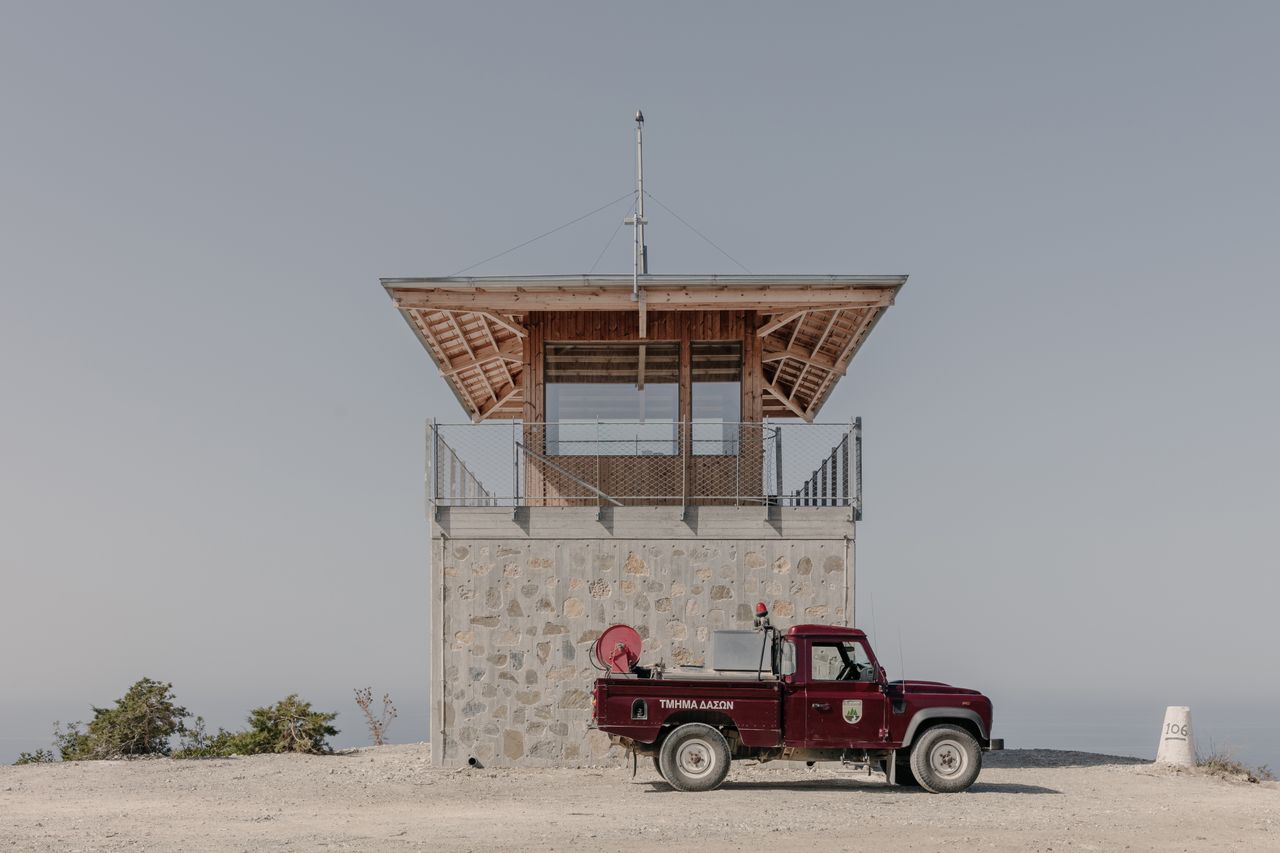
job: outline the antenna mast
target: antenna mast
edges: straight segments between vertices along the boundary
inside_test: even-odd
[[[645,226],[647,222],[644,216],[643,160],[643,128],[644,116],[639,109],[635,114],[636,130],[637,173],[637,205],[635,215],[626,217],[624,224],[633,225],[633,286],[632,301],[640,301],[638,281],[640,275],[648,275],[647,248],[645,237]]]

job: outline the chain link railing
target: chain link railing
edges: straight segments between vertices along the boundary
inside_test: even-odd
[[[443,424],[427,424],[427,498],[432,507],[697,505],[842,506],[861,518],[861,419],[842,424],[600,421],[594,422]]]

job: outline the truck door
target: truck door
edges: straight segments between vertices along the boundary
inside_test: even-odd
[[[805,746],[811,748],[864,748],[877,746],[883,742],[879,732],[884,724],[887,702],[876,677],[876,668],[863,641],[856,639],[829,639],[815,638],[809,643],[806,680],[802,688],[805,723]]]

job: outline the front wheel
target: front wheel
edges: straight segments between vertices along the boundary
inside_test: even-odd
[[[670,733],[663,743],[659,753],[659,769],[666,781],[679,791],[708,791],[719,787],[728,773],[731,758],[729,746],[723,735],[714,727],[701,723],[688,723],[678,727]]]
[[[950,725],[940,725],[928,729],[916,739],[910,754],[910,765],[912,773],[919,786],[932,793],[953,793],[965,790],[973,784],[981,770],[981,751],[978,743],[970,733],[959,727]]]

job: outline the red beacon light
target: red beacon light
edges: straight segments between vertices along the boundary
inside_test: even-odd
[[[767,606],[763,601],[757,603],[755,612],[754,627],[757,629],[767,629],[771,628]]]

